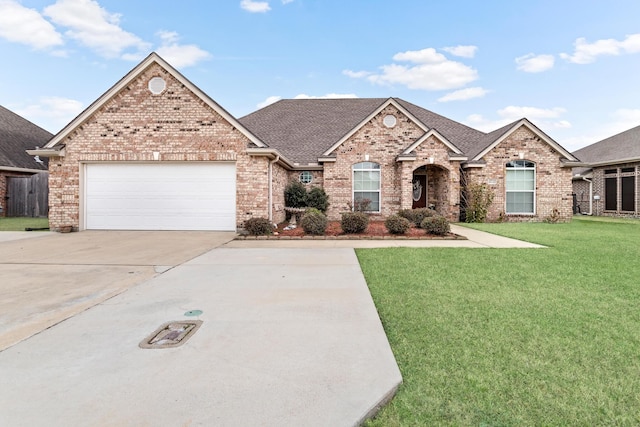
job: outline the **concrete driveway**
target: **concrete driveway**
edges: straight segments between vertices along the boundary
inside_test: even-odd
[[[0,352],[0,425],[23,426],[113,425],[124,426],[188,425],[271,426],[350,426],[358,424],[394,394],[402,379],[353,249],[273,249],[219,247],[231,236],[208,233],[83,232],[68,234],[51,234],[0,243],[0,271],[4,288],[11,281],[6,299],[3,293],[1,313],[14,326],[3,335],[15,336],[23,321],[31,324],[29,331],[22,331],[22,341]],[[166,322],[202,320],[203,324],[183,345],[173,348],[145,349],[138,346]],[[54,326],[47,329],[38,313],[49,310]]]
[[[198,232],[160,232],[87,231],[80,233],[0,232],[0,280],[2,292],[0,296],[0,351],[70,317],[123,292],[133,286],[142,283],[175,266],[179,265],[231,240],[236,233]]]

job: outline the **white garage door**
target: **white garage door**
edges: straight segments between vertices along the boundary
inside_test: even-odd
[[[223,230],[234,231],[236,227],[236,200],[235,163],[201,163],[148,164],[85,164],[85,221],[87,229],[151,230]]]

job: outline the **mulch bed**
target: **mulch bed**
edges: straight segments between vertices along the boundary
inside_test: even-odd
[[[280,223],[272,236],[239,236],[240,239],[273,240],[311,239],[318,240],[352,240],[375,239],[383,239],[440,240],[466,240],[466,238],[452,233],[442,236],[428,234],[422,229],[412,227],[404,235],[395,235],[388,232],[383,221],[370,221],[368,226],[365,232],[360,234],[347,234],[343,233],[340,225],[340,221],[330,221],[324,236],[318,236],[306,235],[300,226],[292,230],[283,230],[288,224],[288,222]]]

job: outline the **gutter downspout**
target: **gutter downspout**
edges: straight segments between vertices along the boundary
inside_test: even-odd
[[[588,215],[592,216],[593,214],[593,184],[592,180],[590,180],[584,177],[581,177],[583,181],[590,183],[589,184],[589,211]]]
[[[273,175],[273,164],[280,160],[280,155],[278,154],[274,159],[269,161],[268,176],[269,183],[268,186],[268,203],[269,209],[268,218],[271,223],[273,223],[273,179],[272,181]]]

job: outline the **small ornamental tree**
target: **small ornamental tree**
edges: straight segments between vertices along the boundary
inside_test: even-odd
[[[314,187],[307,193],[307,206],[319,210],[320,212],[325,213],[329,205],[328,196],[322,188],[318,187]]]
[[[285,206],[292,208],[302,208],[307,206],[307,190],[303,184],[296,180],[291,180],[287,185],[284,192],[285,200]]]
[[[472,183],[466,186],[466,194],[467,202],[465,222],[470,223],[484,223],[487,217],[489,207],[492,203],[494,198],[494,192],[485,184]]]

